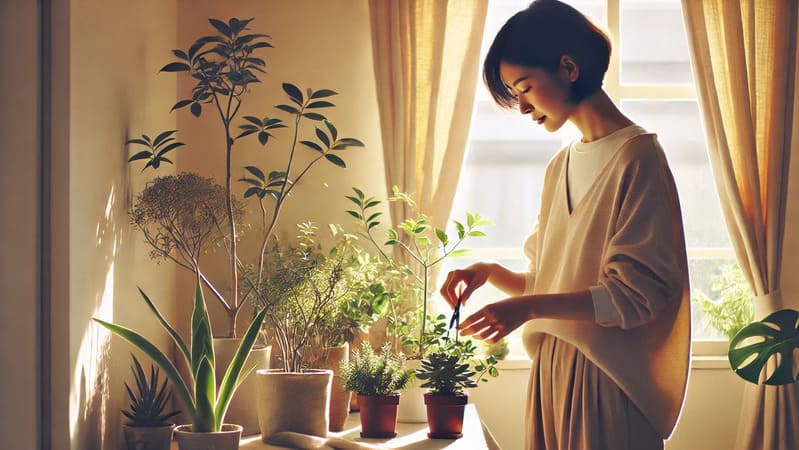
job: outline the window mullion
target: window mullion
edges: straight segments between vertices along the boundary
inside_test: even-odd
[[[606,91],[613,101],[618,104],[621,99],[619,87],[620,87],[620,0],[607,0],[606,5],[606,21],[607,30],[611,36],[615,36],[614,48],[611,52],[609,65],[604,84]]]

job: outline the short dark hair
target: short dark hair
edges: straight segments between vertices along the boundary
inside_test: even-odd
[[[569,55],[578,65],[580,70],[578,79],[572,85],[570,101],[578,102],[599,90],[608,67],[611,50],[611,42],[607,34],[581,13],[572,7],[556,0],[536,0],[525,9],[517,13],[506,22],[497,34],[486,56],[483,67],[483,79],[496,103],[502,107],[515,108],[519,101],[503,82],[499,68],[501,62],[530,67],[541,68],[552,72],[557,71],[562,55]]]

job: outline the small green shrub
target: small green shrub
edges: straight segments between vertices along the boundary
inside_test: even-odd
[[[694,290],[693,300],[699,304],[705,321],[708,325],[719,332],[730,340],[743,328],[754,320],[754,312],[753,295],[740,268],[737,264],[730,264],[721,267],[721,273],[714,278],[711,287],[711,294],[718,299],[714,300],[700,290]]]
[[[178,414],[179,411],[164,413],[165,409],[171,398],[171,390],[167,390],[167,380],[165,378],[159,389],[160,379],[160,371],[158,367],[152,365],[149,380],[146,375],[135,355],[131,354],[133,361],[131,368],[136,384],[136,393],[131,389],[127,382],[124,384],[131,402],[129,409],[121,411],[130,421],[128,425],[136,427],[158,427],[171,425],[167,420]]]
[[[360,349],[354,350],[349,361],[341,364],[341,375],[344,380],[346,389],[362,395],[390,395],[405,389],[414,371],[404,368],[405,357],[400,353],[395,353],[389,343],[383,344],[378,355],[368,342],[363,342]]]

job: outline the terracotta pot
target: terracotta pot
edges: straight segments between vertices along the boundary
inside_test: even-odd
[[[137,427],[125,424],[123,427],[125,441],[127,450],[169,450],[173,432],[175,425],[171,424],[167,426],[157,427]]]
[[[270,370],[257,370],[256,375],[258,392],[255,401],[257,408],[262,441],[267,442],[272,435],[281,431],[288,431],[325,437],[328,431],[328,415],[333,372],[329,370],[316,370],[310,369],[303,372],[289,373],[275,369]]]
[[[175,440],[177,441],[179,450],[238,450],[241,437],[242,429],[241,425],[229,424],[223,424],[220,432],[192,432],[192,425],[181,425],[175,428],[174,433]]]
[[[397,410],[400,398],[399,394],[388,395],[384,396],[369,396],[358,394],[358,399],[360,407],[361,437],[368,438],[392,438],[397,435],[395,431],[396,427]]]
[[[346,390],[344,386],[344,381],[340,374],[340,364],[349,360],[349,345],[346,343],[337,347],[327,347],[320,350],[316,356],[309,361],[309,366],[315,369],[331,370],[333,373],[330,395],[330,403],[328,416],[329,426],[329,431],[337,432],[344,430],[344,424],[348,416],[351,396],[351,392]]]
[[[425,423],[427,420],[424,401],[424,395],[426,390],[420,387],[420,381],[414,377],[403,392],[403,401],[399,406],[397,418],[397,422],[408,423]],[[405,361],[405,368],[415,371],[421,368],[421,360],[415,359]]]
[[[462,437],[463,420],[465,407],[468,402],[468,395],[464,393],[453,395],[440,395],[438,396],[427,393],[423,395],[427,413],[427,419],[430,431],[427,437],[437,439],[456,439]]]

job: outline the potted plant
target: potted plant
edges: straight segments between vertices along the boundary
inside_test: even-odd
[[[424,395],[424,402],[426,406],[429,429],[428,438],[454,439],[462,437],[462,429],[465,406],[468,402],[468,396],[464,389],[477,387],[477,380],[488,381],[482,376],[487,373],[493,377],[499,376],[494,356],[488,356],[483,362],[475,357],[477,347],[469,340],[457,340],[441,347],[430,353],[422,360],[420,368],[416,370],[415,376],[422,381],[421,387],[429,390]]]
[[[411,367],[416,370],[429,348],[437,343],[441,330],[429,325],[428,303],[430,295],[431,270],[449,257],[463,256],[469,253],[469,249],[459,247],[469,237],[480,237],[485,235],[481,228],[493,224],[476,213],[466,213],[466,221],[451,220],[457,237],[453,237],[445,230],[432,227],[426,214],[417,210],[415,203],[411,195],[400,191],[395,185],[392,190],[393,194],[387,201],[404,203],[408,209],[417,211],[415,216],[405,220],[396,227],[385,230],[387,238],[384,244],[378,243],[372,230],[380,224],[379,219],[382,213],[376,210],[382,202],[373,197],[367,196],[359,188],[353,188],[355,195],[346,197],[355,205],[357,209],[345,211],[358,223],[361,233],[387,262],[396,267],[405,267],[390,255],[386,246],[407,256],[415,266],[410,269],[417,282],[408,287],[410,292],[406,297],[410,299],[407,311],[417,316],[410,320],[404,320],[394,324],[394,331],[402,334],[402,343],[403,347],[412,349]],[[407,401],[400,406],[399,420],[405,422],[424,422],[426,418],[423,403],[423,389],[415,387],[408,390]],[[418,337],[410,335],[414,330]]]
[[[248,95],[261,80],[266,63],[260,53],[273,46],[268,35],[250,31],[251,19],[232,18],[227,21],[210,18],[213,33],[199,38],[186,48],[172,50],[175,60],[163,66],[161,72],[185,73],[193,84],[190,97],[176,101],[171,110],[187,108],[193,116],[201,120],[215,121],[221,126],[224,136],[218,147],[224,155],[224,183],[202,192],[214,194],[212,212],[201,218],[214,225],[209,234],[194,235],[207,244],[221,246],[227,251],[226,275],[214,276],[204,272],[200,257],[207,247],[196,246],[194,241],[175,230],[172,222],[155,220],[145,221],[136,220],[137,211],[133,211],[134,225],[142,231],[153,250],[151,256],[170,260],[197,276],[224,311],[223,327],[214,330],[214,343],[217,347],[217,356],[227,363],[239,345],[236,323],[243,306],[257,295],[265,275],[265,258],[282,210],[296,186],[319,164],[325,162],[341,168],[346,167],[342,152],[351,147],[363,147],[358,139],[340,136],[337,129],[323,113],[336,105],[330,101],[338,93],[330,89],[302,89],[290,83],[281,84],[287,100],[275,106],[278,117],[266,114],[244,115],[244,105]],[[170,164],[171,153],[185,145],[177,140],[177,130],[168,130],[132,139],[127,142],[140,148],[128,160],[132,163],[144,162],[142,171]],[[275,141],[285,143],[286,158],[284,162],[268,170],[256,161],[236,161],[233,149],[244,145],[244,140],[252,140],[252,145],[273,147]],[[198,201],[196,186],[181,179],[167,193],[173,201],[162,201],[162,217],[169,219],[193,213],[191,209]],[[230,413],[247,428],[255,428],[257,421],[254,402],[233,400]],[[245,176],[239,178],[241,198],[256,201],[259,214],[246,214],[244,206],[236,199],[234,169],[240,165]],[[269,348],[265,345],[256,346],[247,367],[269,368]],[[243,237],[241,230],[257,231],[255,251],[245,255],[238,249]],[[241,389],[248,396],[255,396],[255,380],[245,379]],[[152,191],[166,180],[155,179],[148,187]],[[241,223],[251,215],[259,223]],[[312,157],[296,157],[306,150]],[[269,306],[262,297],[261,307]],[[179,173],[167,182],[181,178]]]
[[[341,282],[349,256],[350,236],[334,225],[330,227],[334,244],[327,251],[316,241],[318,228],[311,222],[298,224],[299,234],[296,245],[288,246],[278,242],[271,247],[270,255],[265,262],[267,272],[257,298],[270,299],[267,330],[280,351],[279,358],[282,369],[257,370],[258,395],[257,399],[259,422],[262,438],[266,443],[276,432],[289,431],[324,436],[331,427],[340,430],[346,417],[349,400],[339,381],[335,383],[334,372],[338,372],[339,361],[347,356],[348,349],[340,345],[345,343],[345,328],[339,320],[339,305],[346,289]]]
[[[135,382],[135,391],[125,382],[126,391],[130,400],[129,408],[121,412],[130,420],[122,426],[123,428],[127,450],[169,450],[175,425],[168,420],[177,415],[179,411],[166,412],[166,407],[171,399],[171,392],[168,388],[166,378],[161,384],[160,370],[155,366],[151,366],[149,380],[135,355],[131,354],[133,362],[131,369],[133,373]]]
[[[343,363],[341,368],[346,388],[358,395],[360,408],[361,436],[375,438],[388,438],[395,437],[397,407],[400,399],[400,393],[407,385],[412,375],[412,371],[404,368],[404,356],[400,353],[396,353],[388,342],[382,346],[378,355],[368,342],[363,342],[360,348],[353,351],[349,362]]]
[[[721,267],[721,273],[713,277],[710,292],[718,296],[716,300],[712,299],[702,291],[698,289],[694,290],[692,301],[697,303],[701,309],[704,322],[730,340],[743,328],[754,320],[754,310],[753,295],[738,264],[729,264]]]
[[[186,407],[193,423],[176,427],[175,436],[181,450],[197,450],[211,448],[218,450],[233,450],[238,448],[242,429],[240,425],[223,423],[231,399],[242,377],[247,374],[242,371],[246,359],[257,337],[267,310],[258,311],[244,335],[230,364],[226,366],[216,361],[211,340],[211,329],[199,278],[196,285],[192,318],[190,347],[188,346],[172,326],[168,324],[151,300],[140,290],[141,296],[156,318],[176,343],[180,355],[191,369],[190,374],[183,378],[167,355],[139,333],[124,327],[95,318],[93,320],[138,348],[154,361],[164,372]],[[225,374],[221,383],[217,385],[215,375],[217,370],[224,370]]]

